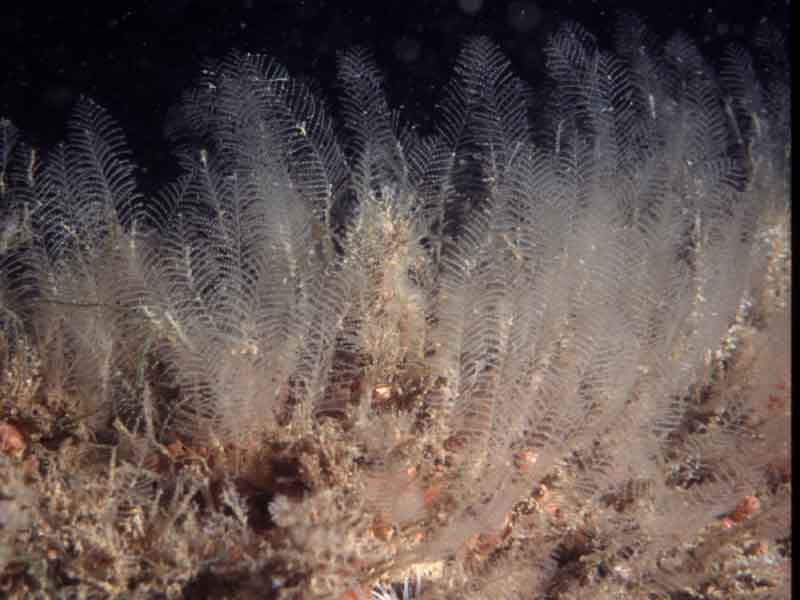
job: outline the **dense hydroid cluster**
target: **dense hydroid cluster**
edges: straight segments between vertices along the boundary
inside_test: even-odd
[[[696,597],[782,597],[788,584],[790,212],[789,70],[779,39],[765,27],[752,54],[732,47],[716,73],[682,33],[661,44],[633,17],[621,20],[615,53],[603,51],[581,26],[565,24],[546,46],[548,81],[539,106],[494,44],[483,37],[466,42],[443,100],[435,133],[423,137],[388,108],[377,69],[361,50],[340,58],[341,114],[335,124],[321,98],[262,55],[234,54],[203,69],[201,79],[172,113],[168,129],[184,173],[153,199],[139,194],[122,134],[104,110],[87,100],[77,107],[66,142],[40,158],[4,120],[0,145],[2,405],[4,463],[0,523],[6,543],[31,547],[23,559],[0,554],[8,593],[54,593],[69,597],[335,597],[501,598],[670,597],[684,589]]]

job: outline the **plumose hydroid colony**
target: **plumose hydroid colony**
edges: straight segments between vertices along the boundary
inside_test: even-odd
[[[581,26],[565,24],[546,45],[548,84],[533,95],[494,44],[480,37],[466,43],[442,98],[435,133],[424,137],[390,111],[371,58],[356,49],[340,57],[341,109],[335,122],[323,102],[277,64],[259,55],[234,54],[207,68],[169,120],[183,174],[154,199],[139,194],[122,133],[103,109],[87,100],[78,104],[66,142],[43,155],[21,143],[11,122],[3,121],[0,143],[2,404],[0,408],[0,586],[9,597],[110,598],[786,598],[792,545],[789,532],[790,72],[779,37],[765,26],[750,53],[734,46],[714,71],[682,33],[659,43],[632,17],[621,20],[614,53],[603,51]]]

